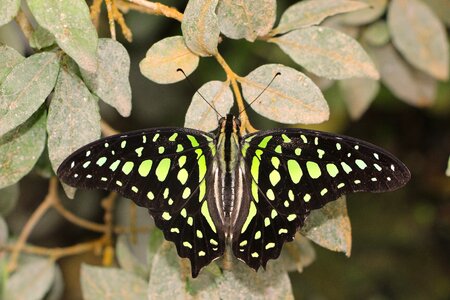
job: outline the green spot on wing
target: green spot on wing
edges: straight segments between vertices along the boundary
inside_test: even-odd
[[[165,181],[166,178],[170,170],[171,162],[172,161],[168,158],[163,158],[159,163],[155,171],[155,173],[157,177],[157,179],[161,182]]]

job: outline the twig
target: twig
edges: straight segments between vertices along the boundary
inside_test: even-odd
[[[103,120],[102,119],[100,123],[101,127],[101,130],[104,136],[108,136],[113,135],[120,133],[120,132],[112,128],[108,123]]]
[[[20,9],[17,14],[15,18],[16,21],[24,35],[28,41],[31,39],[33,32],[34,31],[32,26],[28,20],[24,12]]]
[[[114,230],[113,217],[113,213],[115,202],[117,196],[117,192],[112,192],[102,200],[101,204],[105,211],[104,216],[104,221],[106,228],[104,235],[105,239],[105,248],[103,254],[103,258],[102,260],[103,264],[108,266],[113,264],[114,258],[114,249],[112,239]]]
[[[108,20],[111,37],[114,40],[116,40],[116,35],[114,17],[112,5],[113,5],[113,0],[105,0],[105,2],[107,10]]]
[[[60,201],[56,201],[53,206],[60,214],[62,216],[67,220],[72,223],[78,226],[95,232],[99,232],[103,233],[106,232],[107,228],[105,225],[100,224],[89,221],[81,218],[69,211],[64,207]]]
[[[94,0],[91,6],[90,7],[90,13],[91,19],[95,27],[98,29],[99,20],[101,9],[101,5],[103,1],[104,0]]]
[[[183,18],[183,14],[179,12],[176,8],[171,7],[158,3],[142,0],[130,0],[126,1],[122,0],[116,0],[117,4],[121,10],[130,9],[153,15],[161,15],[177,20],[181,22]]]
[[[13,249],[7,268],[10,273],[16,269],[19,256],[27,240],[33,229],[38,222],[53,204],[57,196],[57,186],[58,182],[56,177],[51,177],[49,184],[49,190],[47,195],[43,202],[39,206],[33,213],[29,220],[26,223],[23,229],[20,234],[18,239],[14,246],[14,251]]]

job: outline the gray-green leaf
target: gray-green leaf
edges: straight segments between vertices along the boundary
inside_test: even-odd
[[[281,253],[279,263],[281,263],[286,271],[291,272],[295,271],[302,272],[304,268],[312,264],[316,257],[316,253],[312,244],[308,239],[297,233],[295,237],[294,241],[285,243]]]
[[[204,84],[198,91],[200,92],[194,94],[193,98],[186,115],[184,127],[197,129],[208,132],[217,128],[219,116],[217,114],[199,94],[202,94],[209,103],[218,111],[220,115],[225,116],[230,110],[233,105],[233,95],[228,82],[216,81],[211,81]]]
[[[220,31],[229,38],[236,39],[240,39],[244,38],[249,41],[253,42],[258,36],[264,36],[272,29],[276,16],[276,0],[228,0],[226,1],[219,1],[217,8],[217,14],[219,22]]]
[[[107,268],[92,266],[84,264],[81,268],[81,284],[84,299],[89,300],[107,299],[114,300],[123,300],[146,299],[147,283],[139,277],[133,274],[120,269],[112,268]]]
[[[185,76],[176,70],[181,69],[185,72],[186,76],[190,74],[197,68],[199,61],[199,57],[188,49],[182,36],[174,36],[163,39],[157,42],[148,50],[145,58],[140,63],[140,70],[143,75],[153,81],[162,84],[167,84],[177,82],[185,79]]]
[[[409,104],[420,107],[424,107],[432,105],[434,102],[436,94],[437,86],[436,80],[430,76],[413,68],[403,60],[391,44],[389,44],[383,47],[373,47],[367,49],[377,64],[381,74],[381,80],[391,91],[395,96]]]
[[[47,124],[49,157],[55,172],[63,160],[70,154],[82,146],[100,137],[100,118],[97,98],[93,96],[80,78],[75,73],[74,66],[70,65],[70,61],[62,65],[57,81],[54,94],[50,104]]]
[[[0,26],[2,26],[8,23],[16,16],[18,11],[20,7],[20,0],[0,0]]]
[[[51,288],[55,274],[55,262],[46,258],[35,258],[24,264],[19,265],[18,270],[7,280],[6,288],[5,299],[15,299],[38,300],[43,299],[46,294]]]
[[[41,110],[34,115],[26,122],[0,138],[0,188],[2,188],[13,184],[19,181],[24,176],[30,172],[41,154],[45,146],[45,140],[46,134],[45,130],[46,118],[45,110]]]
[[[140,278],[147,279],[149,275],[149,271],[145,265],[142,265],[132,252],[129,246],[128,240],[128,236],[126,234],[122,234],[117,238],[116,247],[116,251],[117,259],[119,263],[121,268],[126,271],[134,274],[140,277]]]
[[[217,47],[219,40],[220,31],[217,16],[215,12],[218,0],[190,0],[185,9],[181,29],[182,27],[183,36],[189,49],[200,56],[209,56],[217,54]]]
[[[253,101],[264,89],[278,72],[281,74],[275,78],[273,82],[252,106],[255,111],[265,117],[282,123],[293,124],[301,123],[306,124],[320,123],[327,120],[329,116],[329,108],[319,88],[304,74],[292,68],[277,64],[267,64],[259,67],[245,77],[239,78],[242,88],[245,101],[249,103]]]
[[[372,24],[365,29],[362,34],[362,40],[373,46],[380,47],[386,45],[390,40],[390,34],[389,29],[386,22],[383,20],[377,22]]]
[[[450,1],[448,0],[424,0],[424,1],[444,23],[448,26],[450,26],[450,13],[449,15],[450,7]]]
[[[314,26],[296,30],[279,37],[268,40],[275,43],[297,63],[316,75],[332,79],[345,79],[353,77],[367,77],[375,79],[379,79],[379,74],[370,58],[358,42],[352,38],[342,33],[330,28]]]
[[[353,78],[339,81],[338,84],[351,118],[355,120],[359,119],[366,111],[378,93],[379,89],[379,82],[375,80],[366,78]]]
[[[127,51],[122,44],[111,39],[99,39],[98,50],[98,66],[95,73],[89,72],[82,69],[81,74],[86,84],[97,96],[110,105],[117,109],[120,114],[125,117],[129,117],[131,110],[131,89],[129,81],[130,59]]]
[[[45,52],[30,56],[20,63],[16,65],[13,69],[7,76],[0,86],[0,136],[15,128],[27,120],[32,114],[38,110],[52,90],[55,84],[59,69],[58,57],[55,53]]]
[[[54,44],[55,42],[55,38],[53,34],[46,29],[41,26],[38,26],[33,32],[29,42],[31,47],[39,50],[50,46]]]
[[[1,189],[0,190],[0,215],[3,216],[7,216],[12,210],[15,206],[17,202],[19,195],[19,188],[18,184],[14,184]]]
[[[337,200],[329,203],[322,208],[321,209],[312,211],[306,220],[304,225],[301,229],[301,233],[305,236],[321,246],[334,251],[344,252],[349,257],[351,252],[351,228],[350,221],[348,216],[345,197],[342,197]]]
[[[449,77],[449,50],[448,41],[445,28],[441,22],[427,5],[417,0],[393,0],[390,5],[388,15],[388,24],[391,32],[392,40],[397,49],[400,51],[408,62],[417,68],[440,80],[447,80]]]
[[[289,7],[283,14],[278,27],[273,30],[272,34],[279,34],[288,32],[293,30],[320,24],[325,18],[342,13],[358,10],[360,10],[367,7],[367,4],[356,1],[339,0],[335,1],[323,0],[308,0],[299,2]]]
[[[293,299],[291,283],[288,275],[281,264],[276,261],[272,260],[268,262],[266,270],[262,270],[255,272],[242,262],[233,259],[233,264],[231,270],[224,270],[223,275],[218,281],[218,287],[220,299],[228,300],[243,299]]]
[[[368,24],[380,18],[383,14],[385,12],[388,0],[359,0],[359,1],[367,4],[367,8],[359,11],[349,13],[341,16],[340,18],[346,25],[357,26]]]
[[[97,65],[97,61],[96,57],[98,38],[96,30],[91,20],[88,6],[84,0],[28,0],[27,2],[31,12],[39,24],[54,35],[59,46],[70,56],[76,61],[79,66],[88,71],[95,72]]]
[[[25,58],[21,55],[14,49],[5,45],[0,45],[0,84],[1,84],[14,67],[18,64],[22,62]]]
[[[8,228],[7,224],[2,216],[0,216],[0,245],[4,245],[7,243],[9,234],[8,232]],[[0,257],[1,259],[1,255]],[[0,295],[1,297],[1,293]]]

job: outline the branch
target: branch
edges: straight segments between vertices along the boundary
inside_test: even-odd
[[[176,8],[171,7],[158,3],[142,0],[130,0],[126,1],[122,0],[116,0],[116,3],[121,10],[124,11],[130,9],[153,15],[162,15],[176,20],[181,22],[183,18],[183,14],[179,12]]]

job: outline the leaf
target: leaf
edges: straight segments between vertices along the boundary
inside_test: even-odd
[[[49,157],[55,174],[57,169],[63,160],[70,154],[82,146],[99,138],[100,136],[100,117],[97,99],[93,96],[80,78],[76,74],[75,65],[68,59],[64,59],[56,84],[55,91],[50,104],[47,124]]]
[[[350,221],[348,216],[345,197],[342,197],[337,200],[329,203],[322,208],[321,209],[312,211],[306,220],[304,226],[300,229],[301,234],[310,239],[319,245],[333,251],[343,252],[349,257],[351,252],[351,228]]]
[[[29,42],[31,47],[39,50],[50,46],[54,44],[55,43],[55,39],[54,35],[44,28],[40,26],[38,26],[33,32],[32,34]]]
[[[149,271],[146,266],[139,262],[132,252],[129,246],[128,237],[125,233],[118,236],[116,244],[116,251],[117,259],[121,268],[126,271],[134,274],[140,277],[140,278],[147,279],[149,275]]]
[[[5,45],[0,45],[0,84],[1,84],[14,67],[18,64],[22,62],[25,58],[21,55],[14,49]]]
[[[204,56],[209,56],[217,54],[217,47],[219,40],[220,31],[217,16],[215,12],[218,0],[190,0],[185,9],[181,26],[184,39],[188,48],[197,55]]]
[[[227,0],[225,1],[219,1],[217,8],[217,15],[219,22],[220,31],[229,38],[236,39],[240,39],[244,38],[251,42],[255,41],[257,37],[264,36],[269,33],[273,26],[276,18],[276,0]]]
[[[20,7],[20,0],[0,0],[0,26],[2,26],[10,22],[17,14]]]
[[[0,136],[15,128],[27,120],[32,114],[36,112],[43,103],[54,87],[59,68],[58,57],[55,53],[45,52],[30,56],[20,63],[15,66],[5,79],[0,86]]]
[[[342,95],[347,106],[347,108],[352,119],[357,120],[366,112],[370,105],[377,95],[379,90],[379,82],[375,80],[366,78],[353,78],[339,81],[338,84]]]
[[[369,52],[378,66],[381,74],[381,80],[391,91],[395,96],[409,104],[419,107],[424,107],[431,106],[434,102],[436,94],[437,86],[436,80],[424,73],[412,68],[412,67],[405,62],[390,44],[383,47],[368,48]]]
[[[212,295],[217,295],[215,280],[220,272],[217,272],[217,265],[213,263],[204,268],[196,279],[190,279],[190,271],[188,259],[180,259],[173,244],[165,241],[154,255],[148,289],[148,299],[170,299],[187,298],[191,295],[195,295],[197,299],[218,299],[218,297],[212,297]]]
[[[277,261],[269,261],[266,270],[263,270],[256,272],[241,262],[234,260],[231,270],[224,270],[223,275],[218,281],[219,299],[294,299],[293,297],[291,283],[287,273]]]
[[[89,72],[82,69],[81,72],[84,81],[91,91],[104,101],[115,108],[124,117],[129,117],[131,110],[131,89],[129,81],[130,59],[127,50],[118,42],[111,39],[99,39],[97,69],[95,73]]]
[[[450,155],[449,157],[447,167],[446,174],[445,172],[446,176],[450,177]]]
[[[46,115],[44,110],[41,110],[34,115],[26,122],[12,131],[0,138],[0,188],[2,188],[13,184],[19,181],[24,176],[30,172],[41,154],[45,146],[45,139],[46,135],[45,131]]]
[[[133,274],[120,269],[99,267],[83,264],[81,268],[81,283],[83,295],[83,298],[87,300],[108,299],[126,300],[127,299],[146,299],[147,283],[139,277]]]
[[[367,7],[366,4],[356,1],[337,0],[333,1],[325,0],[308,0],[306,1],[299,2],[291,6],[282,14],[280,22],[277,28],[274,29],[272,33],[277,34],[285,33],[293,30],[320,24],[327,17],[339,14],[362,9]]]
[[[216,81],[210,81],[203,85],[194,96],[186,114],[184,127],[197,129],[208,132],[217,128],[218,120],[219,116],[217,114],[206,101],[208,101],[222,116],[226,115],[230,110],[233,105],[233,95],[228,82]],[[207,100],[205,101],[199,94],[199,92]]]
[[[91,20],[88,6],[84,0],[28,0],[27,2],[31,12],[36,19],[39,25],[43,27],[53,34],[59,47],[75,60],[78,65],[89,72],[95,72],[97,65],[97,61],[96,56],[98,39],[96,30]]]
[[[450,14],[448,13],[450,10],[450,1],[448,0],[424,0],[424,1],[433,11],[447,26],[450,26]]]
[[[341,19],[345,24],[353,26],[359,26],[368,24],[380,18],[384,13],[388,4],[388,0],[357,0],[367,4],[368,7],[362,10],[355,12],[350,13],[340,16]]]
[[[342,33],[330,28],[313,26],[307,28],[296,30],[279,37],[268,40],[275,43],[297,63],[316,75],[332,79],[345,79],[353,77],[367,77],[375,79],[379,79],[379,74],[370,58],[357,41],[350,37]]]
[[[8,233],[8,228],[7,224],[2,216],[0,216],[0,245],[4,245],[7,243],[9,234]],[[1,293],[0,295],[1,297]]]
[[[46,295],[44,299],[47,300],[58,300],[63,299],[64,287],[64,280],[63,275],[61,269],[59,265],[55,265],[55,274],[52,286],[51,286],[50,290]]]
[[[163,39],[156,43],[147,51],[146,56],[139,64],[141,73],[149,79],[157,83],[164,84],[177,82],[185,79],[185,76],[176,70],[182,69],[188,77],[197,67],[199,62],[199,57],[188,49],[182,36],[174,36]]]
[[[22,265],[20,265],[16,272],[7,280],[6,288],[5,299],[15,299],[38,300],[43,299],[46,294],[49,290],[53,282],[55,275],[55,262],[46,258],[35,258]]]
[[[286,243],[283,248],[282,252],[279,259],[279,263],[283,265],[284,269],[289,272],[297,271],[298,272],[302,272],[304,268],[310,265],[316,258],[316,254],[314,248],[309,240],[301,235],[297,233],[295,237],[294,241]]]
[[[282,123],[293,124],[299,123],[308,124],[319,123],[328,119],[329,115],[329,108],[319,88],[306,76],[302,73],[292,68],[277,64],[268,64],[259,67],[243,78],[239,78],[242,88],[244,99],[249,103],[255,99],[260,94],[262,95],[251,106],[255,111],[265,117]],[[282,73],[275,78],[270,86],[261,94],[261,93],[277,73],[278,72]]]
[[[7,216],[12,210],[15,206],[18,200],[19,196],[19,188],[18,184],[14,184],[1,189],[0,190],[0,216]]]
[[[390,5],[388,15],[388,24],[391,32],[392,40],[395,46],[403,55],[407,61],[417,68],[440,80],[447,80],[449,77],[449,50],[448,41],[445,29],[441,22],[427,5],[417,0],[393,0]]]
[[[362,36],[362,40],[366,42],[372,46],[380,47],[386,45],[390,40],[390,34],[389,29],[386,22],[384,21],[379,21],[377,22],[372,24],[366,28],[363,32]]]
[[[160,248],[163,242],[165,241],[164,238],[162,231],[154,227],[150,230],[149,237],[148,246],[147,257],[148,265],[148,269],[151,273],[152,268],[153,260],[154,259],[156,254]]]

